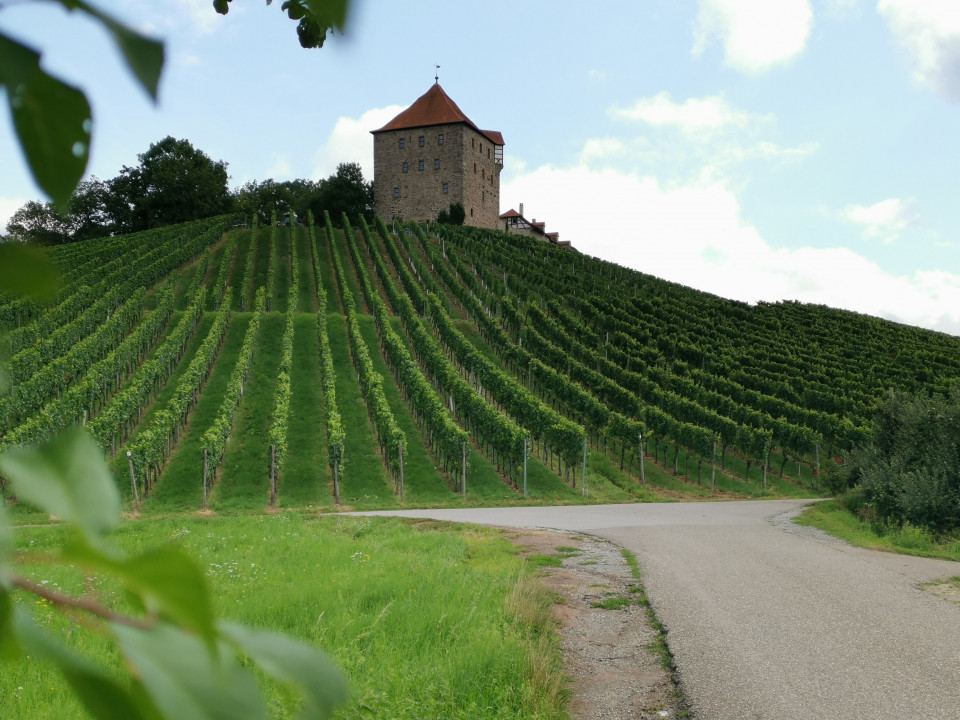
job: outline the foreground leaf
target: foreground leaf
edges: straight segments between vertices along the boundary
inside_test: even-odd
[[[304,691],[305,703],[300,716],[304,720],[322,720],[331,716],[335,708],[344,703],[347,697],[346,681],[339,669],[321,652],[306,644],[278,634],[254,629],[231,623],[224,623],[219,627],[224,636],[237,645],[241,652],[259,665],[263,671],[281,681],[298,685]]]
[[[86,433],[78,428],[71,428],[50,440],[37,446],[12,449],[0,456],[0,472],[10,480],[13,489],[19,499],[44,511],[76,525],[92,545],[100,546],[102,536],[118,524],[120,517],[120,499],[100,449]]]
[[[164,547],[149,550],[138,556],[127,559],[119,560],[88,545],[74,543],[65,547],[63,555],[66,560],[79,563],[86,568],[109,572],[118,578],[128,590],[142,598],[147,609],[191,630],[207,641],[210,648],[214,647],[216,636],[213,611],[204,574],[194,560],[178,548]]]
[[[14,624],[17,637],[26,652],[54,663],[90,714],[99,720],[134,720],[143,716],[128,691],[102,670],[83,657],[72,652],[42,631],[23,608],[17,608],[14,612]]]
[[[266,710],[253,677],[240,667],[230,652],[220,652],[218,657],[213,656],[199,638],[187,634],[169,625],[160,625],[147,631],[113,623],[111,629],[137,681],[155,705],[166,717],[187,720],[266,720]]]
[[[44,249],[16,242],[0,243],[0,284],[5,294],[15,297],[24,297],[42,302],[50,299],[58,288],[58,272],[48,253]]]
[[[58,206],[65,207],[85,171],[89,156],[91,113],[89,104],[82,92],[47,74],[40,66],[40,54],[0,33],[0,84],[6,87],[8,100],[17,134],[36,182]]]

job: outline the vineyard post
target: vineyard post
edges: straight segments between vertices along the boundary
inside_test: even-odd
[[[645,484],[645,475],[644,454],[642,433],[638,433],[639,449],[639,460],[640,480],[641,484]]]
[[[525,498],[528,497],[527,484],[527,464],[529,448],[529,438],[524,436],[523,472],[523,493]]]
[[[136,510],[139,510],[139,500],[132,457],[132,452],[128,450],[127,455],[131,479],[132,488]]]
[[[715,492],[716,469],[716,465],[717,443],[716,438],[713,443],[712,461],[711,478],[711,492]]]
[[[404,473],[403,450],[403,444],[398,442],[399,462],[399,466],[400,498],[402,502],[404,499]]]
[[[820,468],[819,451],[819,443],[815,443],[815,464],[813,476],[811,485],[815,488],[813,489],[818,489],[819,483],[819,472]]]
[[[277,497],[276,478],[276,448],[275,444],[271,444],[270,484],[270,507],[275,506]]]
[[[207,509],[208,489],[208,449],[204,447],[203,454],[203,501],[202,506],[205,511]]]
[[[583,441],[583,449],[581,493],[584,498],[587,494],[586,477],[587,453],[587,438],[585,434]]]
[[[464,499],[466,498],[467,463],[466,460],[467,442],[462,442],[462,464],[461,487],[461,492]]]
[[[334,461],[334,498],[337,505],[341,504],[340,494],[339,487],[339,459]]]

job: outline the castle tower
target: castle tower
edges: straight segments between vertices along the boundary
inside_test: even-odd
[[[388,221],[396,217],[418,221],[433,220],[453,203],[462,203],[466,214],[465,225],[497,229],[499,214],[500,175],[503,166],[503,138],[500,132],[480,130],[458,107],[436,82],[424,95],[380,129],[371,131],[374,136],[374,180],[375,212]]]

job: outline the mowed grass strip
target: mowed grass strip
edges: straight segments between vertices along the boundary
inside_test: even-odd
[[[259,509],[267,506],[269,498],[269,447],[268,432],[272,411],[277,372],[280,363],[281,343],[286,318],[281,312],[264,313],[249,376],[236,418],[232,436],[224,455],[218,480],[210,500],[211,507],[217,510],[238,510]]]
[[[125,499],[132,499],[130,485],[129,466],[125,451],[125,447],[135,439],[142,431],[148,427],[157,410],[166,407],[173,394],[179,380],[186,371],[203,341],[213,322],[214,313],[202,315],[197,330],[189,342],[179,363],[150,405],[144,412],[138,425],[127,438],[126,442],[119,450],[110,463],[110,469]],[[135,468],[135,472],[142,473],[141,468]]]
[[[396,420],[406,438],[404,449],[404,497],[408,503],[422,503],[443,502],[453,499],[451,486],[447,485],[425,445],[425,441],[394,380],[392,372],[386,363],[380,351],[374,320],[372,316],[358,315],[357,318],[363,338],[369,350],[374,367],[384,377],[383,387],[385,395]]]
[[[294,338],[290,409],[287,434],[288,446],[287,456],[279,489],[279,502],[281,506],[309,505],[333,506],[332,474],[329,468],[324,422],[323,398],[320,374],[319,350],[316,314],[300,313],[294,317]]]
[[[236,311],[240,309],[241,297],[248,299],[245,307],[251,307],[253,297],[250,293],[251,288],[243,287],[243,282],[247,259],[250,252],[256,250],[252,246],[252,230],[236,230],[232,231],[237,235],[237,249],[228,287],[232,287],[232,309]]]
[[[376,437],[368,420],[368,411],[349,352],[345,317],[337,313],[329,313],[327,320],[329,342],[336,374],[336,394],[345,433],[344,462],[341,474],[341,499],[345,504],[361,510],[396,505],[393,492],[394,484],[382,462],[382,458],[378,451]]]
[[[317,313],[317,296],[315,279],[313,269],[312,250],[310,245],[308,227],[297,227],[295,235],[299,268],[298,286],[299,290],[299,312]]]
[[[192,511],[202,507],[203,453],[203,435],[215,420],[221,406],[229,379],[234,369],[251,317],[250,313],[233,313],[222,349],[211,374],[189,419],[180,441],[160,479],[144,506],[146,512]]]
[[[563,719],[566,694],[561,652],[550,610],[554,601],[513,547],[494,529],[393,519],[328,516],[317,519],[294,513],[271,515],[150,517],[123,524],[111,537],[129,557],[161,544],[180,548],[195,559],[207,578],[217,616],[267,630],[288,634],[327,652],[348,677],[349,700],[334,716],[339,720],[367,718],[450,718],[456,720]],[[25,658],[6,663],[0,677],[0,717],[24,720],[86,716],[52,664]],[[119,657],[103,636],[44,606],[19,598],[47,633],[116,674],[124,673]],[[28,567],[28,575],[64,592],[84,593],[88,584],[82,573],[45,564]],[[69,529],[49,526],[17,529],[17,546],[35,555],[56,548]],[[294,717],[298,698],[286,688],[269,681],[262,685],[271,717]],[[129,611],[122,593],[111,581],[98,581],[97,586],[116,611]]]
[[[275,270],[275,276],[274,291],[271,309],[275,311],[286,312],[288,304],[288,294],[291,280],[290,231],[286,226],[276,227],[276,250],[277,266]]]

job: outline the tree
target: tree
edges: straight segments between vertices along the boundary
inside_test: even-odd
[[[59,210],[51,203],[47,202],[29,201],[15,212],[8,222],[8,231],[13,239],[38,245],[49,246],[71,242],[71,228],[68,216]]]
[[[350,217],[362,216],[372,219],[373,195],[373,184],[365,181],[359,163],[339,163],[336,173],[321,182],[318,197],[314,199],[310,207],[316,217],[322,217],[324,210],[328,211],[332,218],[339,218],[344,211]]]
[[[141,165],[132,168],[124,166],[119,176],[109,183],[116,204],[111,210],[116,214],[114,218],[120,232],[131,232],[208,217],[228,212],[233,208],[233,199],[227,187],[228,176],[226,162],[213,160],[186,140],[177,140],[169,136],[158,142],[151,144],[147,152],[137,155]]]
[[[300,179],[276,183],[272,178],[261,182],[250,181],[238,188],[234,194],[237,211],[248,217],[258,212],[260,223],[268,223],[271,213],[275,210],[280,217],[291,208],[297,217],[304,217],[313,204],[319,202],[321,184],[310,180]]]
[[[443,224],[458,225],[463,225],[466,215],[464,207],[461,203],[451,203],[448,210],[441,210],[436,221]]]
[[[109,184],[92,175],[89,179],[81,182],[70,199],[68,216],[72,234],[71,241],[77,241],[110,235],[115,223],[110,211],[112,203],[112,194]]]

